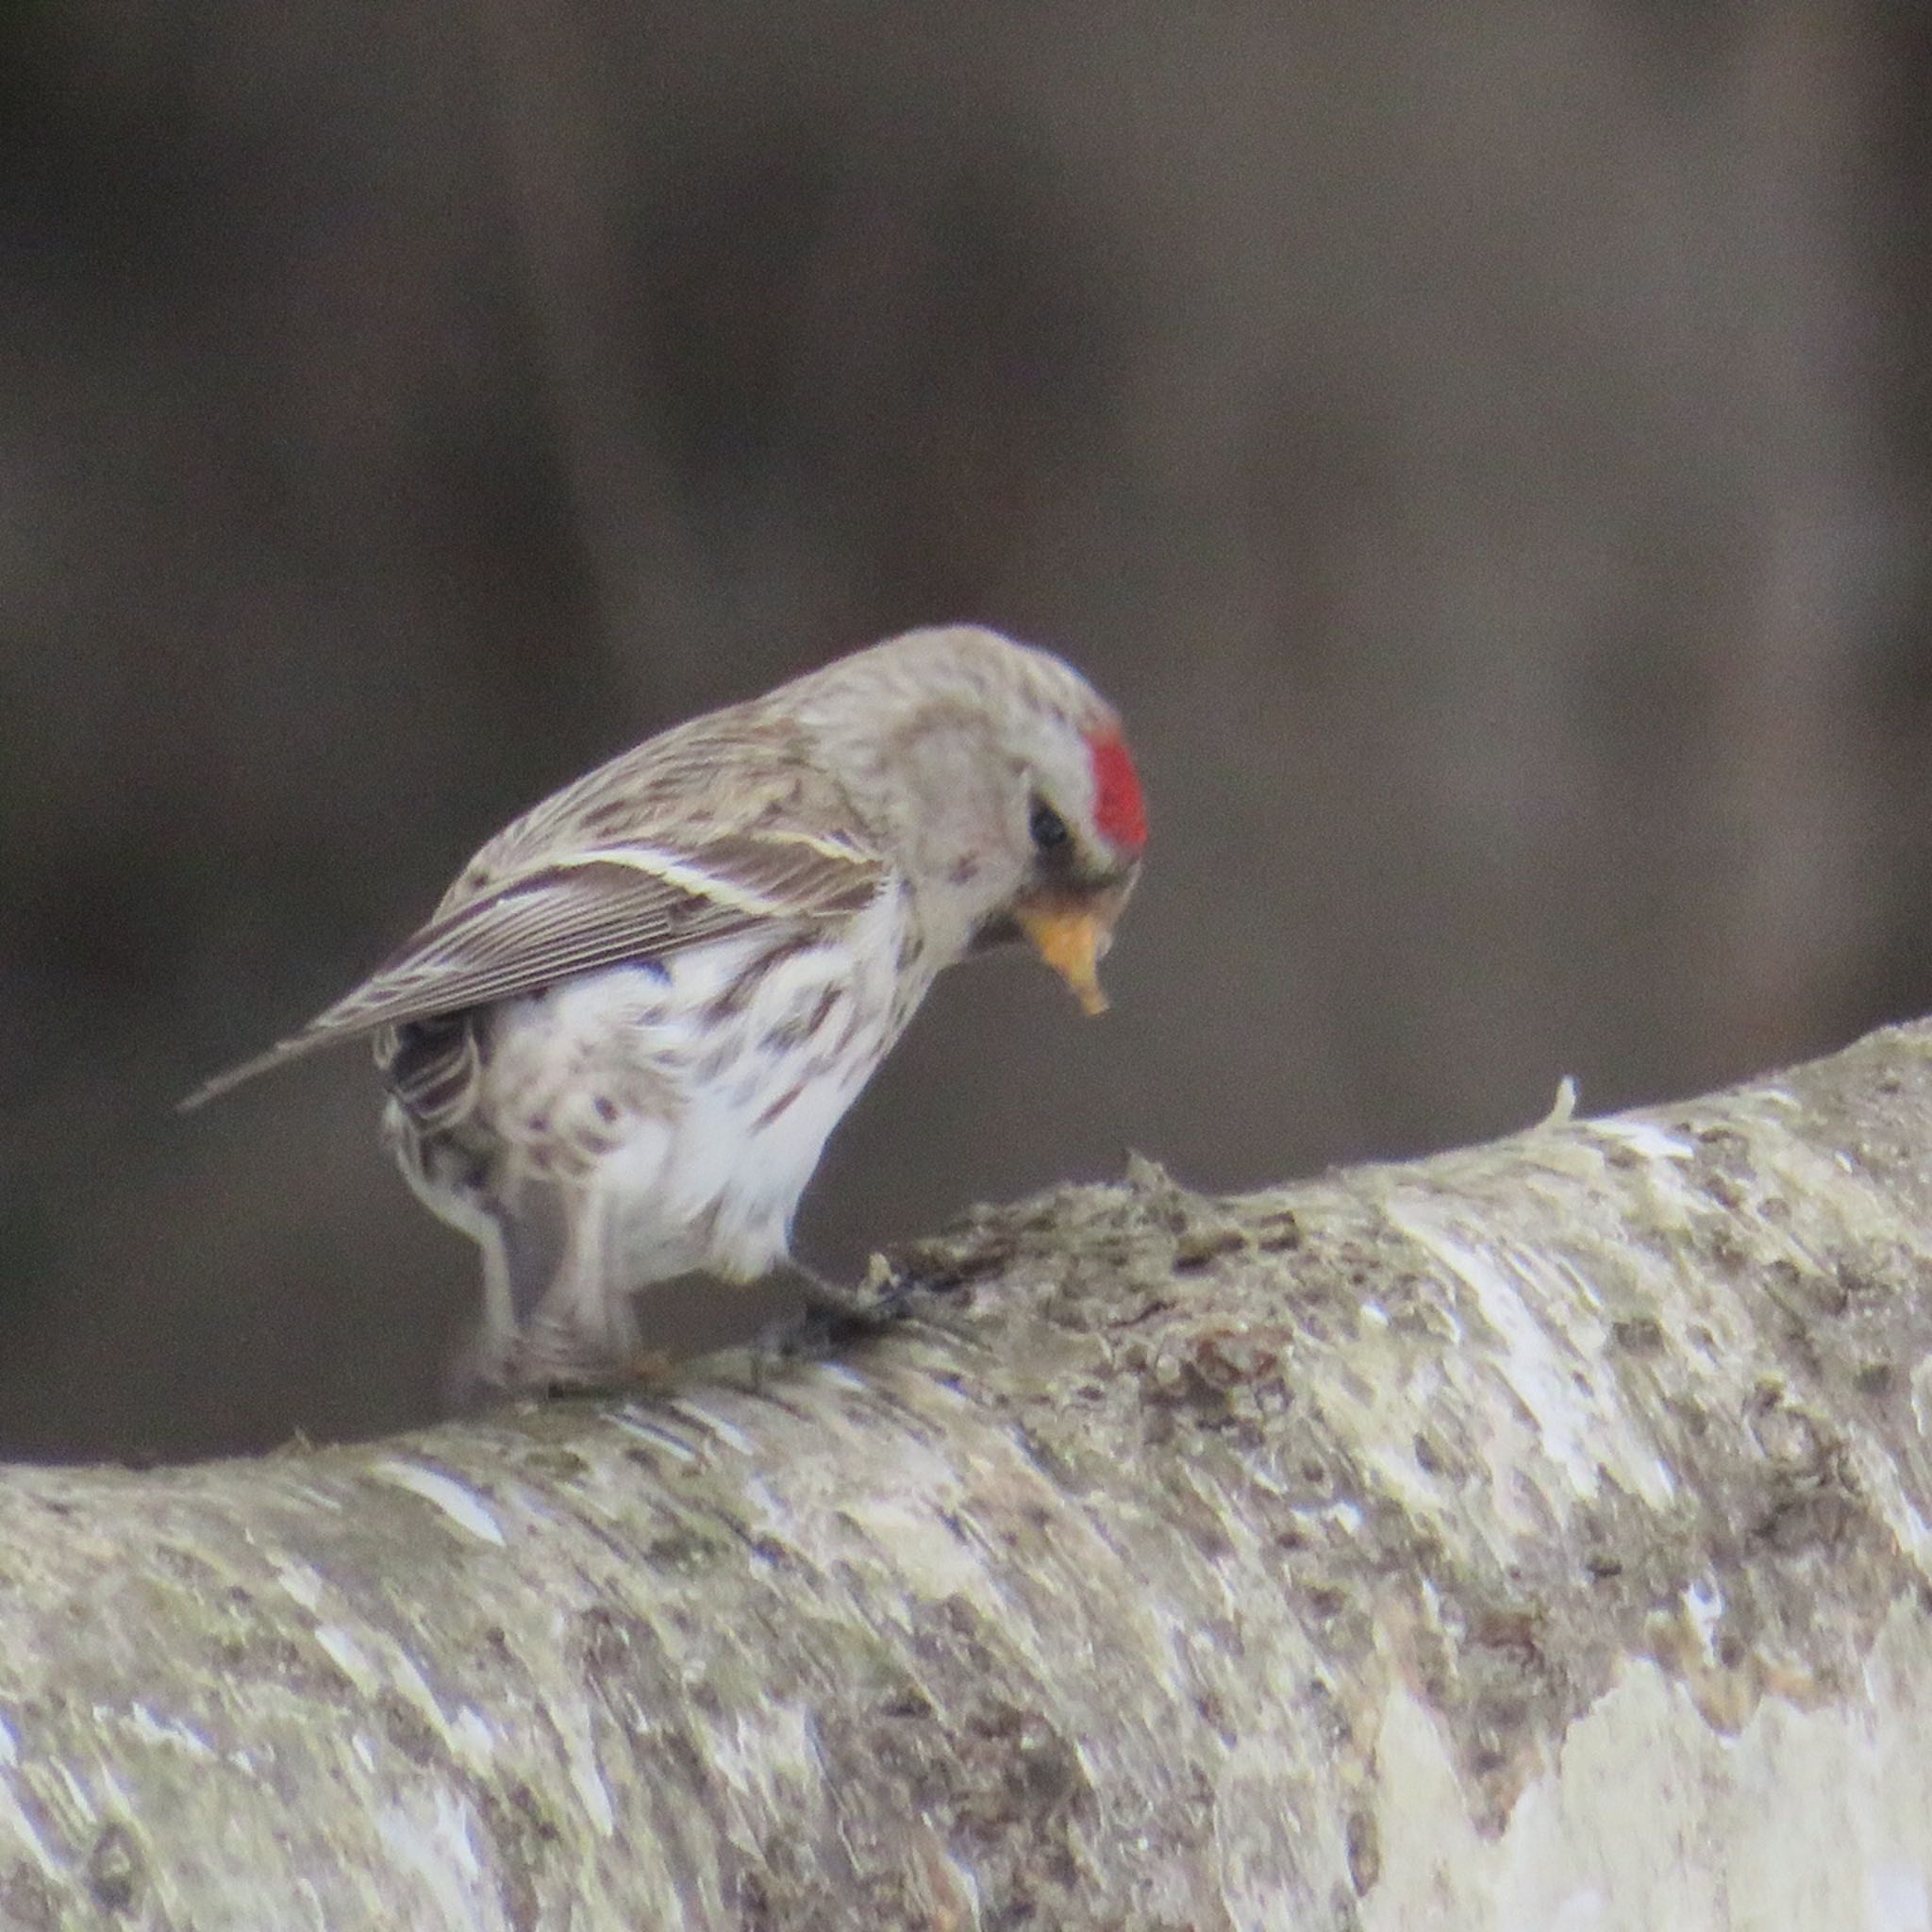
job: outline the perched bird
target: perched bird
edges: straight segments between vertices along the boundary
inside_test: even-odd
[[[1095,970],[1135,880],[1146,835],[1141,788],[1114,710],[1064,661],[980,627],[920,629],[845,657],[767,693],[669,729],[566,787],[492,837],[468,864],[426,924],[366,981],[270,1051],[209,1082],[183,1104],[192,1108],[283,1060],[367,1035],[389,1084],[385,1134],[410,1186],[432,1211],[480,1243],[486,1307],[475,1372],[493,1384],[552,1385],[607,1378],[639,1353],[638,1291],[691,1272],[744,1283],[787,1264],[792,1214],[828,1138],[944,967],[1024,935],[1093,1013],[1105,1008]]]

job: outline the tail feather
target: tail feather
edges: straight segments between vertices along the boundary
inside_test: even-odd
[[[321,1031],[309,1028],[285,1039],[265,1051],[208,1079],[176,1103],[176,1112],[190,1113],[263,1074],[293,1060],[340,1044],[356,1035],[337,1030]]]

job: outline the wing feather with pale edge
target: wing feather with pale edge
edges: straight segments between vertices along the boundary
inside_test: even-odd
[[[540,989],[565,977],[628,961],[646,961],[764,924],[839,920],[859,911],[877,891],[884,869],[872,843],[829,789],[822,775],[786,757],[747,771],[742,760],[719,760],[712,773],[733,784],[692,798],[674,841],[618,837],[622,819],[664,830],[650,780],[671,777],[687,783],[711,746],[685,741],[688,731],[640,748],[548,800],[486,845],[444,900],[437,915],[366,981],[276,1046],[208,1081],[181,1104],[192,1108],[277,1064],[394,1024],[438,1017]],[[604,841],[573,842],[590,824],[608,829]]]

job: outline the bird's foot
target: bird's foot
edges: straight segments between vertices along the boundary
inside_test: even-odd
[[[573,1321],[541,1311],[519,1332],[496,1338],[482,1379],[485,1386],[506,1394],[544,1397],[638,1392],[662,1384],[669,1376],[673,1358],[663,1351],[641,1346],[634,1336],[602,1330],[594,1332]]]
[[[572,1362],[541,1361],[519,1365],[515,1385],[526,1392],[553,1398],[599,1394],[645,1394],[668,1385],[672,1378],[673,1357],[664,1350],[641,1349],[621,1360],[603,1358]]]
[[[874,1254],[864,1277],[857,1284],[839,1283],[797,1263],[790,1264],[786,1274],[805,1302],[802,1314],[777,1322],[755,1343],[755,1354],[765,1362],[822,1357],[853,1341],[874,1334],[905,1316],[917,1280],[902,1275],[885,1255]]]

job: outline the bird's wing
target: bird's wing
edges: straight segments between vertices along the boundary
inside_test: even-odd
[[[182,1104],[192,1109],[276,1064],[389,1026],[445,1015],[542,988],[562,978],[624,962],[658,960],[687,947],[769,924],[808,924],[849,917],[874,897],[885,870],[872,841],[816,773],[783,756],[754,763],[738,757],[735,780],[686,797],[675,810],[635,762],[648,745],[557,794],[484,846],[428,924],[363,983],[274,1048],[206,1083]]]

